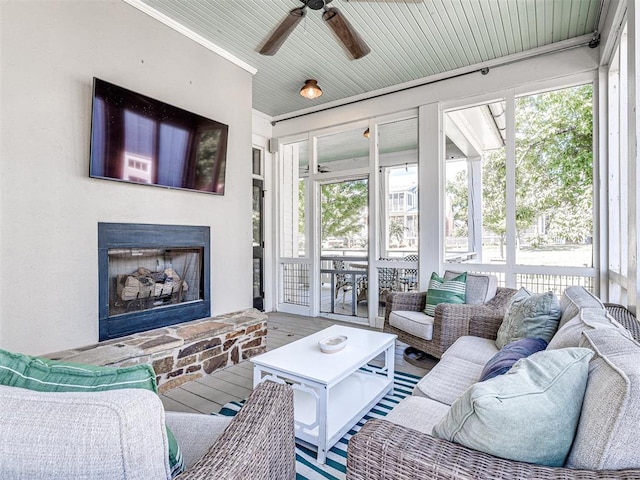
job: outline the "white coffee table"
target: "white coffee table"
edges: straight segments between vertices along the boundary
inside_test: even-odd
[[[264,380],[291,383],[294,389],[295,431],[298,439],[317,447],[317,461],[324,464],[329,449],[341,438],[384,396],[393,390],[395,335],[335,325],[322,331],[250,359],[254,366],[254,387]],[[346,335],[348,339],[345,348],[338,352],[329,354],[321,352],[318,344],[319,340],[336,335]],[[382,374],[360,368],[384,351],[385,365],[382,370]]]

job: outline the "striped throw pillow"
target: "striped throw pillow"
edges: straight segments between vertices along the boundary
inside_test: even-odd
[[[435,316],[435,306],[441,303],[464,304],[466,296],[466,285],[467,273],[465,272],[449,280],[442,278],[433,272],[430,280],[426,297],[426,304],[424,313],[431,317]]]

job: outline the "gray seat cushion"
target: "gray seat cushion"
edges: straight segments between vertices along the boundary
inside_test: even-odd
[[[402,400],[384,419],[403,426],[431,435],[433,428],[448,412],[449,406],[423,397],[409,396]]]
[[[567,467],[594,470],[612,470],[632,468],[640,468],[640,449],[638,449],[640,417],[640,344],[624,335],[619,329],[604,328],[584,332],[581,346],[593,349],[595,354],[590,363],[588,381],[583,403],[581,416],[574,442],[566,463]]]
[[[443,355],[441,359],[418,383],[414,389],[413,395],[429,398],[446,405],[451,405],[469,386],[478,381],[485,365],[498,351],[493,340],[470,336],[464,336],[457,339],[454,343]]]
[[[188,470],[206,453],[224,431],[231,421],[233,417],[167,411],[165,414],[166,425],[170,428],[177,440],[180,446],[184,461],[185,467]]]
[[[478,381],[481,375],[484,365],[479,364],[454,356],[449,356],[442,358],[436,366],[420,380],[414,389],[413,395],[418,396],[426,397],[446,405],[450,405],[472,385]]]
[[[471,273],[467,272],[466,289],[466,295],[465,304],[480,304],[485,303],[493,298],[496,294],[498,281],[496,276]],[[444,279],[449,280],[458,276],[462,272],[455,272],[447,270],[444,274]]]
[[[457,357],[484,367],[484,366],[499,350],[496,346],[494,340],[479,337],[469,336],[464,336],[457,339],[451,347],[443,354],[442,358]]]
[[[390,325],[419,338],[426,340],[432,340],[434,318],[429,316],[422,312],[412,311],[391,311],[389,318],[389,323]]]

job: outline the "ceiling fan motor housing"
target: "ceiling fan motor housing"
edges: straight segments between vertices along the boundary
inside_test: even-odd
[[[313,10],[319,10],[325,7],[325,5],[331,2],[333,0],[301,0],[305,5],[307,7]]]

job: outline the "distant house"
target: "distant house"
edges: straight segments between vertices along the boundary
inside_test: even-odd
[[[405,247],[417,247],[418,243],[418,210],[417,185],[412,186],[391,187],[388,195],[389,229],[389,246],[392,248]]]

